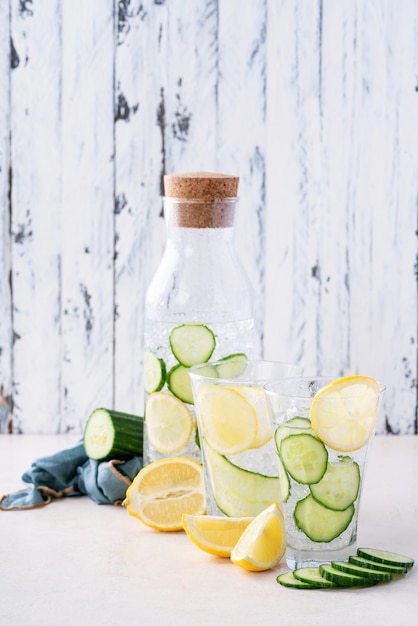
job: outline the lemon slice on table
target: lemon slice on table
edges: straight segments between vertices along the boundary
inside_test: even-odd
[[[125,505],[129,514],[141,520],[144,524],[161,531],[175,531],[183,529],[182,518],[183,514],[202,515],[206,512],[203,470],[201,465],[195,461],[184,457],[172,457],[154,462],[144,467],[136,476],[126,493]]]
[[[233,518],[203,515],[197,515],[183,514],[182,521],[185,530],[192,542],[202,550],[211,554],[222,557],[229,557],[232,551],[242,534],[249,524],[254,518],[250,517],[240,518]]]
[[[257,423],[257,434],[251,445],[252,448],[260,448],[273,438],[273,428],[266,396],[264,390],[257,387],[254,387],[242,385],[242,386],[233,387],[233,389],[245,398],[251,405],[256,413]]]
[[[231,552],[231,559],[233,563],[247,570],[256,571],[261,571],[275,567],[280,561],[284,555],[286,547],[284,524],[283,516],[277,504],[274,503],[261,512],[247,527]]]
[[[376,380],[363,376],[349,376],[335,381],[319,390],[312,401],[310,416],[313,429],[319,438],[327,445],[334,450],[346,452],[357,450],[367,443],[373,434],[376,427],[378,402],[380,386]]]
[[[252,406],[245,398],[232,388],[225,388],[214,385],[201,388],[199,392],[197,405],[202,428],[203,436],[214,450],[224,455],[232,455],[240,453],[250,448],[257,435],[257,416]]]
[[[194,421],[191,412],[182,401],[165,392],[155,392],[150,395],[147,402],[145,410],[145,424],[149,441],[152,447],[161,454],[170,454],[178,451],[187,444],[192,434],[194,426]]]

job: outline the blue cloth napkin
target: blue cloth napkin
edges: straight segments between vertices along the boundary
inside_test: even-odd
[[[35,460],[28,471],[23,474],[22,479],[28,486],[14,493],[5,495],[0,500],[0,510],[9,510],[30,509],[46,506],[56,498],[67,496],[76,496],[87,495],[98,504],[121,504],[125,496],[127,488],[142,467],[142,457],[133,457],[126,461],[113,460],[100,462],[88,458],[85,452],[82,440],[73,447],[61,451],[52,455]]]

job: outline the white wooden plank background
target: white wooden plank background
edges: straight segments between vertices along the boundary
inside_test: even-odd
[[[236,224],[236,246],[255,291],[255,308],[261,349],[265,357],[299,362],[308,373],[329,374],[367,373],[384,381],[388,386],[379,432],[417,434],[417,311],[418,4],[412,0],[193,0],[185,9],[182,0],[3,0],[0,11],[0,432],[81,432],[89,412],[99,404],[141,413],[143,308],[146,288],[163,250],[165,231],[160,194],[163,173],[207,168],[240,175],[240,201]]]

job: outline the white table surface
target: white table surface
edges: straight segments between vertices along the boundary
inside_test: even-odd
[[[160,533],[145,526],[122,509],[109,505],[99,506],[85,496],[58,500],[43,508],[26,511],[0,512],[0,626],[102,626],[124,624],[145,626],[225,624],[229,626],[252,624],[343,626],[368,624],[372,626],[418,624],[418,562],[406,577],[387,584],[363,589],[299,591],[284,588],[276,583],[276,575],[288,569],[283,562],[274,570],[258,573],[245,572],[226,559],[216,558],[199,550],[184,533]],[[358,537],[358,545],[392,550],[418,559],[418,436],[377,436],[373,443],[363,490]],[[22,488],[21,476],[34,459],[72,446],[78,438],[71,436],[0,435],[0,495]]]

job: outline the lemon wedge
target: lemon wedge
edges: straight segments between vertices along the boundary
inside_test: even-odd
[[[182,520],[183,526],[189,538],[196,545],[202,550],[211,554],[222,557],[229,557],[232,550],[241,536],[243,532],[254,518],[250,517],[240,518],[233,518],[204,515],[197,515],[183,514]]]
[[[201,465],[195,461],[184,457],[172,457],[167,459],[158,460],[144,467],[137,475],[127,491],[124,503],[129,514],[137,518],[150,527],[162,531],[177,531],[183,529],[182,518],[183,514],[201,515],[205,513],[205,498],[203,469]]]
[[[169,454],[177,452],[183,448],[188,442],[192,434],[194,425],[192,414],[182,401],[171,395],[165,392],[155,392],[150,395],[147,402],[145,410],[145,424],[149,441],[152,447],[161,454]]]
[[[378,405],[380,390],[380,384],[374,379],[363,376],[349,376],[335,381],[319,390],[313,399],[310,413],[311,425],[317,435],[326,445],[335,450],[345,452],[357,450],[366,444],[374,433],[378,414]]]
[[[223,455],[232,455],[240,453],[252,447],[254,441],[257,435],[257,415],[251,404],[239,393],[233,389],[212,385],[201,389],[198,394],[197,405],[203,436],[214,450]]]
[[[261,571],[273,568],[279,563],[285,553],[286,547],[284,523],[283,516],[277,504],[273,503],[252,520],[242,534],[237,543],[231,552],[231,559],[233,563],[247,570],[254,571]]]

